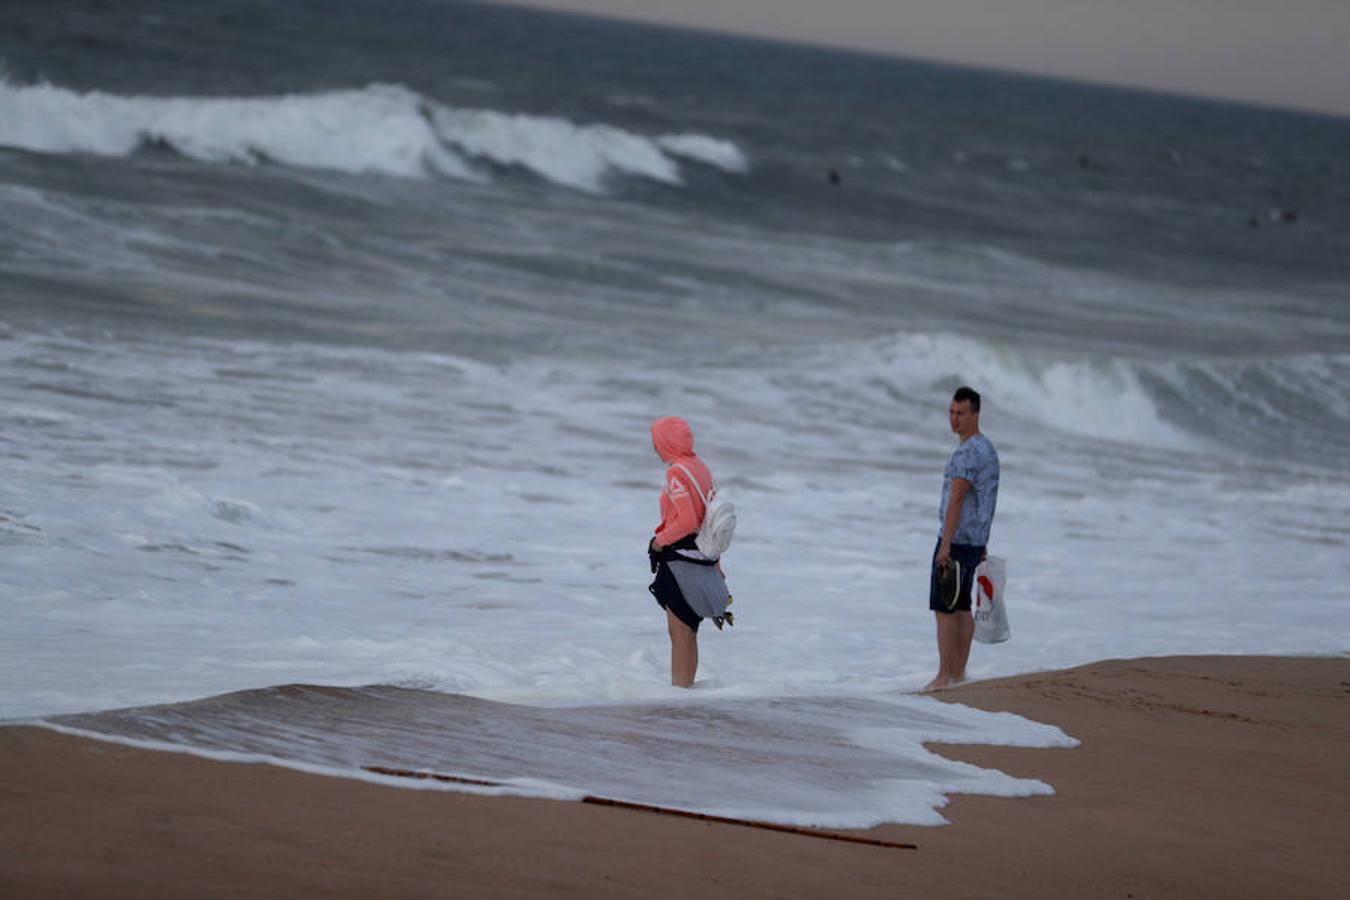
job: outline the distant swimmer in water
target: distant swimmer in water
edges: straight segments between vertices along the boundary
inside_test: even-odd
[[[828,173],[828,182],[832,185],[837,186],[841,185],[842,179],[837,169],[831,168]]]
[[[1264,218],[1268,222],[1278,224],[1297,224],[1300,215],[1296,209],[1273,207],[1267,210]],[[1248,220],[1249,227],[1256,228],[1260,226],[1260,219],[1256,216],[1251,216]]]
[[[654,579],[649,588],[658,605],[665,609],[671,646],[671,683],[678,687],[692,687],[698,664],[697,630],[703,619],[711,617],[718,628],[735,622],[728,608],[731,600],[719,561],[700,553],[696,541],[709,501],[717,490],[709,467],[694,453],[692,430],[682,418],[670,416],[657,419],[651,426],[652,443],[657,454],[667,467],[660,502],[661,521],[649,543],[648,552]]]

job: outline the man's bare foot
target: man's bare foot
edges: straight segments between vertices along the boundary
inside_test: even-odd
[[[951,686],[952,682],[947,678],[943,676],[938,676],[933,679],[923,688],[921,692],[929,692],[942,689]]]

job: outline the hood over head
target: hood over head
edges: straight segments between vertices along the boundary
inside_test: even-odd
[[[651,426],[653,445],[660,458],[665,462],[670,463],[677,459],[688,457],[694,455],[692,430],[686,421],[678,417],[668,416],[657,419]]]

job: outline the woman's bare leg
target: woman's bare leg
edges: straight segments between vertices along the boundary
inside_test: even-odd
[[[671,684],[678,687],[690,687],[694,681],[698,661],[697,634],[667,609],[668,627],[671,643]]]

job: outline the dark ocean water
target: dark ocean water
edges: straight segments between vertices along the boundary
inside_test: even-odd
[[[326,163],[312,143],[316,119],[333,142],[381,126],[358,97],[319,111],[319,96],[386,84],[411,91],[411,114],[432,117],[432,106],[558,118],[577,125],[600,124],[632,135],[699,134],[734,143],[750,164],[746,173],[686,163],[678,186],[601,165],[598,185],[610,202],[561,215],[606,219],[608,209],[658,211],[696,228],[749,229],[760,241],[845,241],[854,249],[914,243],[959,257],[934,263],[940,270],[979,267],[961,252],[999,250],[1077,271],[1112,273],[1149,286],[1190,289],[1209,320],[1260,318],[1222,295],[1257,289],[1277,294],[1282,317],[1316,305],[1339,328],[1309,327],[1306,350],[1344,339],[1350,250],[1350,122],[1240,107],[478,4],[406,0],[389,3],[134,2],[5,5],[0,11],[0,57],[9,76],[3,113],[9,147],[56,149],[65,159],[6,154],[10,183],[66,189],[87,203],[145,197],[159,207],[233,194],[243,209],[280,208],[287,216],[356,219],[389,237],[420,238],[455,224],[486,201],[457,183],[313,185],[314,166],[360,171],[392,160],[378,155]],[[275,138],[293,158],[251,141],[237,115],[176,108],[173,129],[146,122],[110,165],[81,151],[108,152],[101,123],[128,120],[113,98],[177,98],[185,105],[206,97],[309,97],[309,108],[274,124]],[[494,181],[488,206],[531,207],[580,201],[557,197],[558,181],[511,158],[525,141],[560,159],[582,152],[574,142],[529,128],[471,158],[475,169]],[[593,273],[570,252],[548,261],[545,274],[588,286],[591,274],[624,287],[664,274],[720,282],[729,272],[643,258],[633,260],[638,271]],[[20,105],[14,93],[41,82],[72,93],[97,91],[103,99],[80,107],[86,128],[70,131]],[[896,322],[923,298],[848,284],[849,300]],[[1043,326],[1094,298],[1026,297],[1008,316]],[[1164,322],[1147,338],[1166,339],[1171,297],[1157,310],[1144,297],[1105,302]],[[501,123],[441,128],[439,142],[466,157],[466,139]],[[248,170],[184,164],[184,159],[263,160]],[[772,261],[750,257],[736,276],[773,278]],[[808,302],[842,300],[827,284],[799,286]],[[326,265],[322,248],[289,248],[320,269]],[[1247,320],[1255,335],[1279,330]]]

